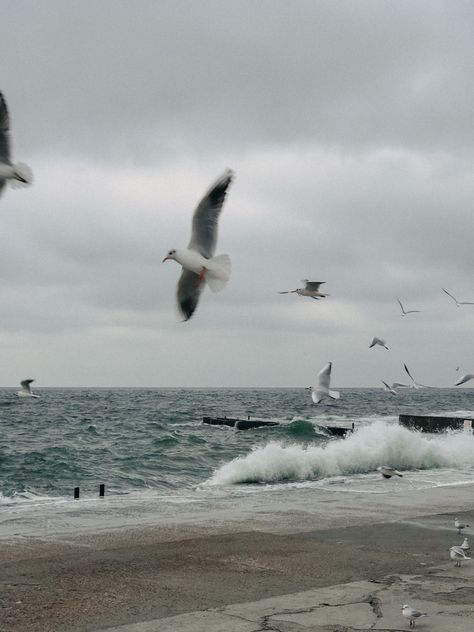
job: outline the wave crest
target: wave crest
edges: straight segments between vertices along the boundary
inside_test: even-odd
[[[463,468],[471,466],[474,462],[474,438],[462,432],[456,432],[438,435],[429,435],[411,431],[401,426],[379,421],[367,426],[363,427],[343,440],[334,440],[323,446],[312,446],[290,445],[275,441],[269,443],[263,447],[256,447],[248,455],[234,459],[217,469],[208,481],[209,485],[229,485],[247,483],[271,483],[291,481],[313,480],[336,476],[367,473],[373,471],[381,464],[388,464],[400,470],[451,468]]]

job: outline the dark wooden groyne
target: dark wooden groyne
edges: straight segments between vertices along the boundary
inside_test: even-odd
[[[213,417],[205,416],[203,419],[203,423],[211,425],[223,425],[231,427],[234,427],[239,430],[245,430],[253,428],[268,426],[276,426],[280,425],[278,422],[266,420],[256,420],[227,417]],[[344,437],[346,434],[354,431],[354,423],[352,423],[351,427],[339,426],[331,426],[321,425],[319,426],[335,436]]]
[[[458,417],[431,415],[421,415],[401,414],[399,417],[399,424],[412,430],[416,430],[424,432],[433,433],[443,432],[449,429],[457,430],[466,429],[472,432],[474,428],[474,417]]]
[[[264,426],[274,426],[279,425],[278,422],[269,421],[267,420],[256,420],[244,419],[225,417],[209,417],[205,416],[207,417],[203,417],[203,423],[213,425],[224,425],[232,427],[236,427],[237,429],[244,430]]]

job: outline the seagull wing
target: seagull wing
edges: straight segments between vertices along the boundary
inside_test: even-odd
[[[407,385],[403,383],[394,382],[391,387],[392,389],[401,388],[410,388],[409,385]]]
[[[406,372],[413,382],[415,385],[416,383],[414,379],[410,373],[408,368],[406,364],[404,364],[404,368]]]
[[[23,390],[29,393],[31,393],[31,389],[30,385],[33,381],[34,383],[34,379],[26,379],[22,381],[21,380],[20,384]]]
[[[456,383],[455,386],[458,386],[465,383],[470,380],[474,378],[474,374],[465,374],[467,375],[463,375]]]
[[[329,389],[331,373],[332,365],[331,361],[328,364],[324,366],[318,374],[318,386],[322,388]]]
[[[8,163],[10,162],[10,132],[9,115],[6,103],[2,93],[0,91],[0,161]]]
[[[399,304],[403,314],[405,314],[406,313],[400,300],[397,297],[397,301]]]
[[[186,321],[190,319],[194,312],[197,306],[201,292],[205,286],[204,280],[199,283],[199,275],[189,270],[183,269],[177,285],[177,297],[178,309]]]
[[[306,285],[305,289],[311,291],[316,291],[316,293],[319,289],[320,285],[324,284],[326,282],[319,282],[307,281],[308,280],[305,281]]]
[[[464,305],[474,305],[474,302],[472,302],[460,301],[459,304]]]
[[[213,184],[204,195],[197,207],[194,213],[192,223],[192,235],[188,248],[197,251],[203,256],[207,258],[212,258],[216,249],[218,219],[225,199],[227,190],[233,178],[233,172],[227,169]]]
[[[279,294],[294,293],[297,291],[295,290],[291,290],[293,291],[282,291],[278,292]]]
[[[444,292],[450,297],[457,303],[458,303],[457,299],[445,289],[443,288],[441,288],[443,291]]]
[[[1,91],[0,94],[0,162],[10,164],[10,133],[9,116],[6,102]],[[6,182],[5,178],[0,178],[0,194],[1,194]]]

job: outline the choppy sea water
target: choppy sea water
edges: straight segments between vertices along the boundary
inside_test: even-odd
[[[5,512],[10,507],[43,501],[72,499],[73,487],[80,486],[82,497],[97,496],[98,484],[105,483],[108,496],[147,494],[188,499],[193,493],[226,495],[244,488],[255,491],[272,486],[346,484],[354,477],[373,476],[374,470],[381,463],[417,473],[419,479],[437,486],[440,480],[461,484],[474,479],[474,438],[462,432],[430,435],[412,432],[397,425],[399,413],[443,413],[467,415],[474,411],[474,389],[442,389],[404,390],[395,398],[378,389],[342,389],[340,401],[314,405],[305,389],[42,389],[38,400],[20,399],[10,390],[0,388],[0,505]],[[201,424],[203,415],[260,418],[279,422],[278,426],[243,431]],[[321,426],[330,422],[355,423],[356,432],[345,439],[330,438]]]

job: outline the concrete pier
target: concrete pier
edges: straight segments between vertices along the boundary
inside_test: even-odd
[[[401,414],[399,417],[399,423],[404,426],[412,430],[418,430],[424,432],[434,433],[443,432],[449,429],[460,430],[465,429],[473,433],[474,423],[474,417],[458,417],[431,415],[417,415]]]

